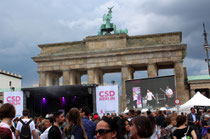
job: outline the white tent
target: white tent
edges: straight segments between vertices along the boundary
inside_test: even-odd
[[[196,106],[210,106],[210,99],[209,99],[203,95],[199,92],[197,92],[191,99],[182,105],[180,106],[179,111],[182,112],[190,112],[190,108]]]
[[[161,107],[160,110],[163,111],[167,110],[166,107]]]

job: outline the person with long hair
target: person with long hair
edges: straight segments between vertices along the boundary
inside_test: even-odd
[[[154,131],[151,137],[149,138],[154,139],[159,139],[161,135],[160,132],[160,127],[158,126],[156,121],[152,114],[151,114],[147,116],[149,117],[147,118],[149,118],[151,123],[155,126]]]
[[[121,118],[123,119],[119,119],[117,122],[118,130],[118,135],[119,133],[122,137],[120,138],[125,139],[129,139],[130,137],[130,128],[129,121],[125,118]]]
[[[87,139],[87,137],[82,123],[79,110],[76,108],[71,108],[69,111],[67,119],[68,121],[68,123],[64,129],[64,139],[71,138],[73,135],[75,139]]]

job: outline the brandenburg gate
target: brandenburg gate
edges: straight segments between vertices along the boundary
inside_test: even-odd
[[[43,44],[39,45],[41,51],[39,55],[32,58],[38,64],[39,82],[40,87],[46,86],[59,85],[59,78],[63,77],[63,85],[70,85],[81,84],[81,76],[87,74],[88,80],[88,84],[96,84],[103,85],[103,74],[108,73],[121,72],[122,88],[122,110],[126,109],[126,96],[125,81],[127,80],[134,79],[134,71],[147,70],[148,77],[158,77],[158,69],[174,69],[176,92],[178,97],[179,97],[183,103],[189,99],[189,93],[185,86],[183,60],[186,54],[186,44],[182,44],[182,32],[176,32],[156,34],[146,35],[129,36],[122,31],[114,34],[106,33],[108,34],[103,35],[103,26],[102,29],[98,36],[89,36],[81,41],[67,42],[63,43]]]

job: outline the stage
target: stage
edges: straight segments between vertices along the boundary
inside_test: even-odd
[[[31,114],[31,116],[38,116],[40,115],[45,116],[46,114],[55,112],[59,110],[65,111],[65,115],[69,110],[70,108],[75,107],[79,108],[82,106],[87,106],[90,108],[91,112],[95,112],[96,110],[96,106],[95,93],[96,89],[95,89],[97,85],[93,84],[89,84],[91,85],[73,85],[57,86],[43,87],[25,88],[21,88],[24,93],[24,99],[25,105],[24,107],[30,110]]]

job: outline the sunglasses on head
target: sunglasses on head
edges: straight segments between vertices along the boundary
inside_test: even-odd
[[[96,135],[98,132],[100,136],[101,136],[113,131],[114,130],[101,129],[95,131]]]

